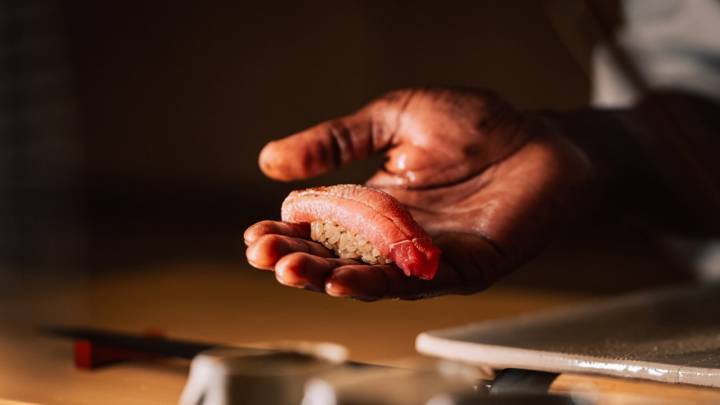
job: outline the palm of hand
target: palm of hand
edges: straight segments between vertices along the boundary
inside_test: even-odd
[[[537,250],[554,223],[566,217],[580,187],[587,182],[590,168],[584,155],[568,141],[522,115],[493,95],[474,91],[442,90],[408,90],[391,93],[351,116],[327,123],[266,147],[260,159],[263,170],[272,177],[286,179],[315,175],[354,159],[362,158],[377,150],[384,150],[387,158],[385,166],[368,181],[369,185],[388,192],[409,208],[415,218],[432,236],[443,251],[443,262],[436,278],[429,282],[402,277],[394,266],[367,266],[329,258],[329,253],[311,242],[299,242],[297,238],[306,237],[299,228],[265,222],[254,225],[246,233],[249,260],[257,267],[273,268],[280,282],[289,285],[323,290],[331,294],[372,299],[386,297],[414,298],[445,293],[473,292],[484,288]],[[288,150],[308,154],[299,167],[287,166],[288,159],[278,159]],[[273,235],[295,239],[277,255],[279,241]],[[258,257],[269,256],[268,264],[258,263]],[[323,151],[325,146],[335,154]]]

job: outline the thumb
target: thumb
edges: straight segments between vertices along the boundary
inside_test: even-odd
[[[269,177],[277,180],[288,181],[303,179],[316,176],[337,168],[354,160],[364,159],[373,153],[387,147],[393,138],[404,103],[397,93],[405,93],[399,91],[385,96],[371,103],[357,113],[325,122],[280,140],[270,142],[262,150],[259,157],[259,167]]]
[[[374,151],[372,121],[365,113],[358,113],[322,123],[313,127],[282,139],[268,143],[262,150],[259,157],[259,165],[261,169],[267,176],[277,180],[286,181],[296,180],[316,176],[338,167],[352,160],[365,158]]]

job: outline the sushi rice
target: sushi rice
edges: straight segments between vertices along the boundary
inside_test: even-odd
[[[380,254],[379,250],[363,237],[346,229],[333,221],[313,221],[311,224],[311,239],[322,244],[327,248],[335,252],[335,254],[341,258],[357,259],[369,264],[385,264],[393,262]]]

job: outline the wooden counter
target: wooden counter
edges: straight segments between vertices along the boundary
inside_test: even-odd
[[[445,297],[422,301],[389,301],[370,303],[331,298],[320,294],[283,287],[275,283],[271,274],[255,271],[227,262],[177,262],[118,269],[105,275],[60,281],[51,277],[31,283],[0,299],[0,399],[48,404],[158,404],[175,403],[185,381],[188,363],[179,361],[122,364],[91,372],[73,369],[71,344],[37,335],[37,327],[44,324],[86,325],[136,333],[149,328],[160,328],[173,337],[222,342],[246,342],[280,339],[331,340],[347,346],[354,360],[385,363],[416,356],[413,348],[414,338],[420,331],[511,315],[579,302],[587,298],[567,294],[514,290],[498,287],[477,295]],[[687,403],[689,396],[702,403],[720,403],[720,391],[690,387],[570,375],[559,377],[553,386],[554,391],[567,392],[580,387],[596,387],[609,400],[620,395],[628,403]]]

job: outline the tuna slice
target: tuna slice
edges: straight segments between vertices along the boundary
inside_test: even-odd
[[[437,271],[441,252],[432,242],[431,238],[414,220],[409,212],[396,200],[388,194],[376,189],[355,185],[337,185],[326,187],[320,187],[291,192],[282,204],[282,221],[296,223],[309,223],[311,227],[311,238],[332,250],[340,257],[358,259],[370,264],[381,264],[394,262],[406,275],[428,280],[433,278]]]

